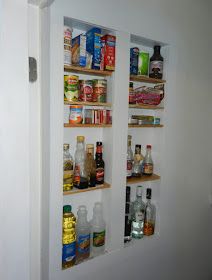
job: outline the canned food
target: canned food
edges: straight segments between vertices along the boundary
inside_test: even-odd
[[[66,26],[64,26],[64,65],[69,65],[67,66],[71,65],[71,54],[72,56],[71,50],[72,34],[72,29],[70,27]]]
[[[75,75],[64,75],[64,99],[68,101],[78,101],[79,83],[79,77]]]
[[[92,102],[93,100],[93,81],[91,80],[80,80],[79,83],[80,92],[79,95],[79,101],[83,101]]]
[[[79,105],[72,105],[71,107],[70,105],[70,110],[69,123],[72,124],[78,124],[82,123],[83,119],[82,109],[83,107]]]
[[[93,97],[93,102],[99,102],[104,103],[106,102],[107,88],[107,80],[103,79],[96,79],[98,80],[94,80]]]

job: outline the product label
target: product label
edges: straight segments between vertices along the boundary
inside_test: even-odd
[[[140,212],[135,213],[135,216],[136,222],[142,222],[144,219],[144,211],[140,211]]]
[[[90,234],[86,234],[88,235],[79,235],[77,241],[77,251],[82,254],[87,253],[90,251]]]
[[[158,73],[162,74],[163,72],[163,61],[151,61],[150,64],[150,74],[154,73]]]
[[[99,247],[104,246],[105,242],[105,231],[101,231],[103,232],[94,232],[93,235],[93,246],[95,247]]]
[[[132,160],[127,160],[127,177],[131,177],[132,175]]]
[[[63,176],[63,184],[64,192],[66,189],[69,190],[73,187],[73,170],[65,170]]]
[[[96,181],[99,182],[104,181],[104,168],[100,167],[96,169]]]
[[[65,262],[69,262],[73,260],[76,256],[76,242],[72,242],[71,244],[63,245],[62,256],[62,261]]]
[[[154,234],[154,223],[150,221],[145,221],[144,226],[144,235],[148,235],[147,236]]]
[[[143,168],[143,172],[144,174],[151,175],[153,172],[153,165],[148,163],[144,163]]]
[[[74,176],[74,183],[75,185],[79,185],[80,183],[80,166],[76,164],[75,163]]]

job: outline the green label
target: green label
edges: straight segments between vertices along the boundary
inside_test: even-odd
[[[93,246],[96,247],[100,247],[104,245],[105,243],[105,231],[101,231],[103,232],[94,232],[93,235]]]

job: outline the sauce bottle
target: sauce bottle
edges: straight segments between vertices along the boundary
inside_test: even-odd
[[[104,160],[102,158],[102,142],[96,142],[96,184],[99,185],[104,183]]]
[[[160,53],[160,48],[162,48],[158,45],[157,45],[155,46],[154,47],[154,52],[151,58],[150,57],[150,62],[149,77],[153,78],[162,79],[163,75],[163,58]]]
[[[152,175],[153,173],[153,166],[154,166],[151,154],[151,145],[147,145],[146,148],[146,154],[143,161],[142,166],[142,173],[145,175]]]

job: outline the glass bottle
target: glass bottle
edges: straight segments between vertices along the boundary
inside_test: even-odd
[[[146,193],[146,197],[147,201],[145,209],[144,229],[144,235],[149,236],[154,234],[155,224],[156,211],[155,204],[154,206],[151,202],[151,196],[152,190],[149,188],[147,188]]]
[[[85,167],[88,178],[88,187],[95,187],[96,183],[96,163],[94,159],[94,145],[92,144],[87,144],[86,147],[86,152]]]
[[[149,75],[151,78],[155,78],[162,79],[163,75],[163,58],[160,53],[160,48],[162,48],[158,45],[154,46],[154,52],[151,58],[150,59],[150,66]]]
[[[64,150],[63,155],[63,191],[70,191],[73,187],[73,159],[69,151],[69,144],[64,144],[63,147]]]
[[[131,236],[131,225],[130,208],[131,204],[130,203],[130,190],[131,192],[130,186],[127,186],[126,189],[126,194],[125,211],[125,229],[124,238],[124,242],[128,242],[131,241],[132,237]]]
[[[79,189],[83,189],[88,188],[88,180],[85,168],[85,151],[84,136],[77,136],[77,144],[75,154],[75,159],[74,178],[74,187],[78,188]]]
[[[63,242],[62,259],[62,268],[66,268],[70,267],[74,265],[76,260],[76,231],[75,233],[76,218],[72,212],[72,208],[71,205],[66,205],[64,206],[63,207],[63,237],[62,244]]]
[[[87,213],[86,206],[82,205],[80,206],[79,206],[77,214],[78,215],[76,227],[77,238],[76,247],[76,262],[77,264],[81,262],[90,256],[90,225],[88,221],[87,220]]]
[[[94,257],[104,253],[105,249],[105,238],[106,228],[106,224],[103,218],[103,214],[102,203],[98,202],[96,202],[93,209],[93,217],[91,222],[92,244],[92,256]]]
[[[142,166],[142,173],[145,175],[152,175],[153,173],[153,168],[154,166],[151,154],[151,145],[147,145],[146,148],[146,154],[143,161]]]
[[[104,160],[102,158],[102,142],[96,142],[96,160],[95,158],[96,164],[96,183],[97,185],[104,184],[104,170],[105,172],[104,167],[105,167]]]
[[[132,233],[132,238],[139,239],[143,237],[144,216],[145,214],[145,204],[142,199],[142,186],[137,186],[136,193],[136,199],[132,204],[131,214],[132,226],[132,230],[131,235]]]
[[[133,159],[133,154],[131,146],[131,142],[132,136],[130,135],[128,135],[128,140],[127,155],[127,167],[126,174],[127,178],[131,178],[132,176]]]
[[[141,145],[137,145],[139,144],[135,145],[135,151],[133,165],[132,176],[135,177],[140,177],[142,175],[141,170],[141,162],[143,159],[143,157],[141,153]]]

